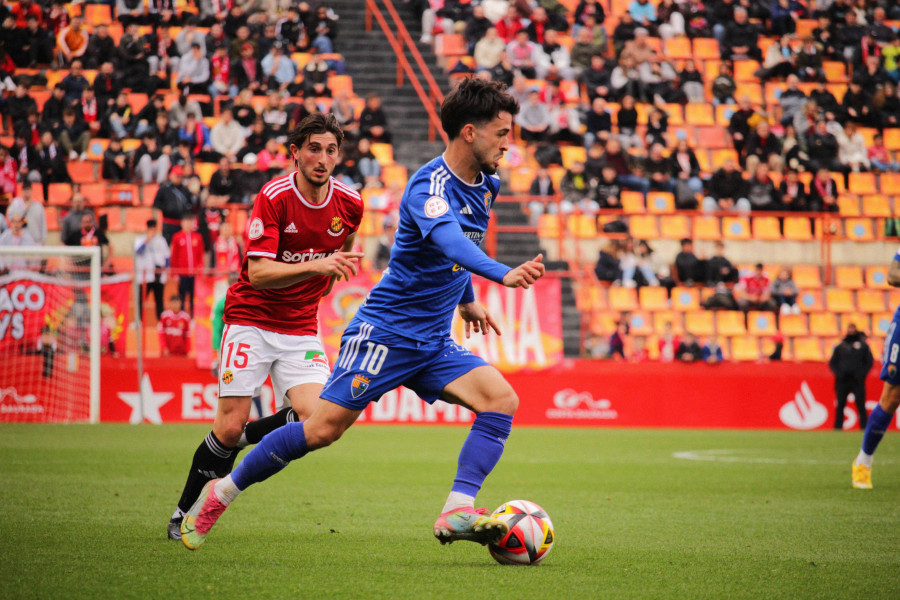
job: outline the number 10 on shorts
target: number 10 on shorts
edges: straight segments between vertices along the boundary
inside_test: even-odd
[[[372,375],[376,375],[380,372],[388,354],[388,349],[386,346],[367,341],[367,351],[363,358],[359,368],[367,372]]]

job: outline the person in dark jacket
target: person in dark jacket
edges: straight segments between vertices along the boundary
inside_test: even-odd
[[[835,389],[837,400],[834,424],[834,430],[842,430],[844,421],[844,411],[849,394],[853,394],[859,417],[859,426],[861,430],[865,430],[867,422],[866,399],[866,378],[874,363],[874,359],[863,332],[858,331],[854,324],[849,324],[845,338],[835,348],[828,364],[835,377]]]
[[[170,246],[172,238],[181,228],[181,218],[186,215],[193,214],[198,207],[192,205],[190,194],[182,185],[183,181],[184,170],[182,166],[176,164],[169,172],[168,181],[159,188],[153,202],[153,207],[158,213],[157,221],[162,220],[162,235]]]

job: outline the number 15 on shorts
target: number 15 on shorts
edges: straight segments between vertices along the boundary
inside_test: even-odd
[[[240,343],[236,344],[232,342],[226,345],[225,349],[226,351],[225,368],[232,368],[241,369],[247,367],[249,358],[246,351],[250,349],[250,344],[244,343]],[[234,361],[232,364],[232,357],[234,357]]]

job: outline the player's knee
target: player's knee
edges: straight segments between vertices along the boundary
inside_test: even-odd
[[[346,428],[341,426],[330,423],[307,426],[304,429],[307,446],[310,450],[316,450],[330,445],[338,440],[342,435]],[[307,420],[307,424],[311,423]]]
[[[514,415],[519,405],[519,399],[516,393],[510,386],[505,389],[499,391],[489,399],[487,408],[484,410],[510,415]]]
[[[228,420],[214,427],[214,433],[221,443],[228,447],[233,447],[237,445],[243,433],[244,427],[244,423],[232,420]]]

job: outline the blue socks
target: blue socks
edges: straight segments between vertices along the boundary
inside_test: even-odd
[[[303,426],[303,422],[291,422],[265,435],[259,443],[252,449],[238,466],[231,474],[232,480],[239,490],[243,491],[250,485],[263,481],[283,469],[290,461],[298,459],[306,455],[308,450]]]
[[[505,443],[511,430],[513,416],[494,412],[482,412],[476,416],[469,434],[460,451],[457,472],[452,491],[475,497],[480,489],[485,479],[497,463],[502,455]]]
[[[879,403],[870,414],[863,438],[862,446],[862,450],[865,454],[872,455],[889,427],[893,416],[882,409]]]

